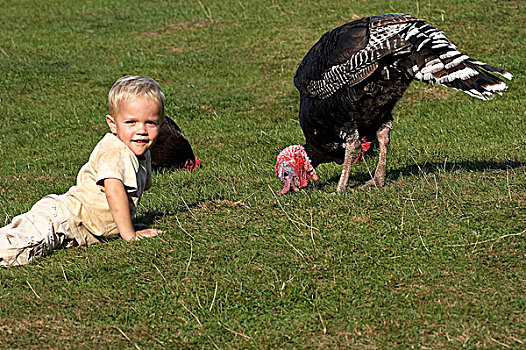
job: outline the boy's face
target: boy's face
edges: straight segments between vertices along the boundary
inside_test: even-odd
[[[138,98],[134,101],[126,100],[125,99],[120,102],[118,115],[112,116],[107,114],[106,119],[112,133],[128,146],[136,156],[141,156],[152,147],[158,135],[160,120],[158,104],[154,101],[143,96]]]

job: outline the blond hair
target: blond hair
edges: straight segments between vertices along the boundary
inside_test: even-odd
[[[125,75],[116,81],[110,90],[109,95],[109,115],[116,116],[119,112],[120,103],[123,100],[133,101],[140,97],[144,96],[158,104],[159,108],[159,116],[161,120],[164,116],[165,106],[165,97],[159,84],[152,78],[145,76],[139,76]]]

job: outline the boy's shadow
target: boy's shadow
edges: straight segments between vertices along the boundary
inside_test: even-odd
[[[472,160],[465,160],[467,161],[453,162],[426,162],[418,164],[413,164],[390,170],[387,172],[386,183],[395,181],[404,176],[413,176],[421,173],[428,174],[432,174],[441,171],[450,172],[457,169],[479,172],[490,170],[499,170],[514,169],[526,165],[524,162],[512,161]],[[354,181],[356,184],[347,188],[351,189],[360,187],[372,177],[366,172],[349,177],[349,182]],[[330,178],[328,181],[320,183],[315,183],[312,187],[319,188],[323,188],[326,186],[339,181],[340,175]],[[374,173],[375,168],[371,169]]]
[[[177,213],[169,211],[164,212],[156,211],[146,211],[135,217],[133,221],[133,226],[135,230],[142,230],[150,228],[153,223],[157,220],[163,217],[168,216],[173,216]]]
[[[147,210],[143,212],[142,211],[140,215],[136,215],[133,221],[133,226],[135,230],[141,230],[150,228],[153,223],[158,220],[166,216],[175,216],[176,214],[191,211],[191,208],[198,207],[200,202],[196,202],[194,203],[187,203],[185,208],[180,208],[173,211],[159,211],[153,210],[151,211]]]

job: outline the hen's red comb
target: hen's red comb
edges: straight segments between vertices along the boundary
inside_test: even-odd
[[[183,168],[187,170],[193,171],[197,169],[201,161],[200,160],[199,156],[195,156],[195,157],[194,161],[193,161],[189,159],[185,162],[185,164]]]

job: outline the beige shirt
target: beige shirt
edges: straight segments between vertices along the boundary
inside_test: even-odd
[[[122,181],[126,189],[129,201],[130,213],[133,218],[143,192],[151,187],[152,183],[151,174],[151,157],[149,151],[140,159],[120,140],[113,134],[107,133],[96,146],[91,154],[88,162],[80,170],[77,177],[77,184],[70,188],[68,192],[60,197],[65,206],[81,221],[81,225],[94,235],[99,237],[110,238],[116,237],[119,233],[110,211],[103,187],[103,179],[114,178]]]

